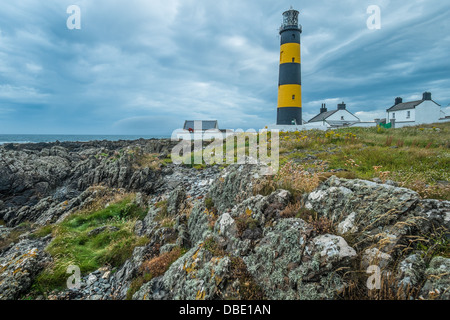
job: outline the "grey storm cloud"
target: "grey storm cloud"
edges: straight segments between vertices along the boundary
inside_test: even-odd
[[[221,128],[260,128],[275,122],[277,96],[279,46],[278,30],[282,12],[291,6],[301,11],[300,20],[303,27],[302,42],[302,89],[304,118],[308,120],[316,114],[322,102],[331,108],[343,100],[351,110],[365,120],[384,116],[385,109],[391,106],[396,96],[402,96],[405,100],[417,98],[425,91],[432,91],[434,100],[446,107],[450,101],[450,60],[448,54],[450,47],[450,4],[436,0],[397,1],[392,0],[294,1],[274,1],[138,0],[119,1],[103,0],[61,0],[13,2],[2,0],[0,6],[0,133],[169,134],[187,119],[217,119]],[[366,25],[368,5],[378,5],[381,9],[381,30],[369,30]],[[78,5],[81,10],[81,30],[69,30],[66,25],[69,14],[65,11],[69,5]]]

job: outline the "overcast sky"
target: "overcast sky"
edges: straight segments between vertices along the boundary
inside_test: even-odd
[[[385,116],[385,110],[393,105],[395,97],[400,96],[406,101],[420,99],[424,91],[432,92],[434,100],[445,108],[450,104],[450,2],[439,0],[340,0],[289,1],[281,0],[74,0],[18,1],[0,0],[0,133],[133,134],[169,134],[187,119],[217,119],[221,128],[261,128],[276,121],[279,48],[278,29],[282,21],[282,13],[291,6],[300,11],[300,22],[303,26],[302,43],[302,90],[304,119],[308,120],[317,114],[322,103],[332,110],[340,101],[345,101],[349,110],[365,121]],[[381,9],[381,30],[368,30],[366,23],[370,15],[366,13],[368,5],[378,5]],[[65,24],[70,15],[66,11],[69,5],[78,5],[81,10],[81,30],[69,30]]]

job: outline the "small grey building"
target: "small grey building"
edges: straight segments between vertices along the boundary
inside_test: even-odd
[[[198,131],[204,131],[214,129],[219,130],[218,121],[216,120],[186,120],[184,124],[183,129],[191,132]]]

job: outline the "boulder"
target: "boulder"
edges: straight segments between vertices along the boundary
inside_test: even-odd
[[[0,255],[0,300],[16,300],[30,288],[35,278],[47,263],[51,262],[51,258],[44,250],[50,238],[47,237],[39,240],[34,240],[24,239]]]

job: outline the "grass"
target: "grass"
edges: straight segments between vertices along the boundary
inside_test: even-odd
[[[292,162],[299,162],[303,165],[320,170],[319,166],[323,166],[325,174],[330,171],[345,171],[350,178],[370,179],[375,178],[387,179],[395,181],[401,186],[415,190],[424,198],[432,198],[450,200],[450,187],[448,183],[450,179],[450,122],[432,125],[394,129],[372,128],[343,128],[325,132],[316,130],[288,133],[282,133],[280,137],[280,165],[285,166],[292,166]]]
[[[104,265],[109,265],[117,267],[124,263],[131,255],[135,247],[144,245],[148,242],[148,238],[138,237],[133,232],[136,219],[144,218],[146,210],[137,206],[129,197],[119,202],[112,204],[101,210],[90,212],[80,212],[69,217],[61,224],[42,228],[36,232],[35,237],[52,232],[53,240],[46,249],[53,258],[53,262],[38,276],[33,288],[38,291],[46,293],[54,289],[62,289],[65,285],[68,276],[66,272],[68,266],[77,265],[83,274],[94,271]],[[90,231],[102,226],[110,227],[99,234],[90,234]]]
[[[158,154],[154,154],[139,152],[138,151],[134,158],[134,162],[133,169],[147,168],[147,167],[154,171],[159,170],[160,170],[161,166],[165,165],[169,163],[170,163],[170,159],[160,159]]]

